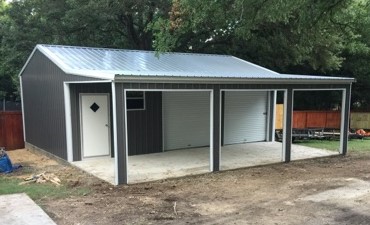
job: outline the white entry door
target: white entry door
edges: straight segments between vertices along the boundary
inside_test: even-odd
[[[99,156],[110,156],[110,148],[109,107],[109,94],[80,94],[81,116],[81,129],[82,157],[85,158]]]

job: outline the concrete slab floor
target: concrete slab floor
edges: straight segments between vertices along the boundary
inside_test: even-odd
[[[221,170],[226,170],[246,167],[269,164],[275,163],[283,161],[282,142],[255,142],[254,143],[250,143],[229,145],[223,146],[221,150]],[[292,161],[296,160],[314,158],[318,157],[322,157],[339,154],[338,152],[321,149],[314,148],[293,144],[291,152],[291,159]]]
[[[206,173],[210,171],[210,167],[209,163],[210,159],[209,154],[209,146],[204,148],[195,148],[189,149],[168,151],[163,153],[159,153],[131,156],[128,158],[128,169],[129,173],[128,177],[129,183],[134,183],[158,180],[167,178]]]
[[[128,177],[129,183],[136,183],[190,175],[206,173],[210,171],[209,158],[209,146],[202,148],[198,148],[169,151],[162,153],[157,153],[133,156],[129,156],[128,161],[128,169],[129,173]],[[282,144],[279,142],[257,142],[253,143],[238,144],[223,146],[221,150],[221,170],[226,170],[254,166],[282,162]],[[93,158],[77,162],[73,162],[74,165],[110,183],[114,184],[114,158]],[[297,145],[292,145],[292,160],[304,159],[334,155],[339,154],[337,152],[313,148]]]
[[[81,169],[103,180],[109,182],[107,183],[115,184],[115,177],[114,158],[108,157],[93,157],[95,158],[90,158],[79,161],[72,162],[72,164]]]
[[[19,193],[21,194],[0,195],[0,224],[15,225],[57,225],[36,203],[24,193]]]

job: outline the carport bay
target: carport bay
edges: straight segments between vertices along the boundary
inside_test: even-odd
[[[220,109],[219,120],[220,132],[217,168],[214,167],[214,148],[213,133],[215,124],[209,121],[215,121],[213,113],[214,105],[214,89],[197,89],[193,90],[183,89],[136,89],[131,86],[122,92],[123,102],[127,103],[124,107],[124,126],[126,142],[125,146],[127,150],[124,162],[126,166],[125,175],[128,183],[133,183],[204,173],[212,171],[232,169],[274,163],[290,161],[290,156],[294,156],[293,160],[300,159],[327,156],[339,153],[315,149],[292,146],[289,154],[286,158],[285,142],[274,142],[274,123],[276,90],[284,93],[286,103],[288,90],[278,89],[220,89],[218,100]],[[76,165],[112,183],[116,183],[115,164],[118,160],[99,158],[91,159],[75,162]],[[156,103],[160,105],[160,116],[147,115],[145,120],[141,122],[135,119],[135,113],[144,114],[144,109],[134,110],[127,108],[128,101],[127,96],[132,96],[131,92],[144,92],[146,109],[150,111],[153,106],[153,96],[157,96]],[[143,129],[148,128],[146,124],[153,124],[147,119],[162,120],[158,128]],[[149,145],[145,144],[149,136],[160,138],[160,143]],[[226,112],[224,107],[231,106]],[[284,115],[285,119],[287,115],[285,111]],[[140,129],[135,131],[135,127]]]

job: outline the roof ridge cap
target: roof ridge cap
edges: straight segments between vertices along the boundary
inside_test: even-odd
[[[40,46],[46,47],[46,48],[50,47],[67,48],[83,49],[98,50],[113,51],[132,52],[155,53],[154,54],[158,53],[155,51],[147,50],[127,49],[112,48],[106,47],[93,47],[79,46],[67,45],[47,44],[37,44]],[[159,54],[159,56],[163,54],[167,54],[186,55],[195,55],[208,56],[227,57],[234,57],[231,55],[222,54],[204,53],[182,52],[158,52]]]

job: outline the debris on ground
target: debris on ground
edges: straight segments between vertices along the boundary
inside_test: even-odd
[[[363,129],[358,129],[357,131],[356,129],[356,134],[360,135],[364,137],[370,137],[370,132],[367,132]]]
[[[44,183],[49,182],[55,184],[56,186],[60,186],[61,181],[55,174],[51,173],[46,174],[46,172],[44,172],[36,175],[32,175],[24,179],[24,181],[18,184],[22,185],[30,183]]]

